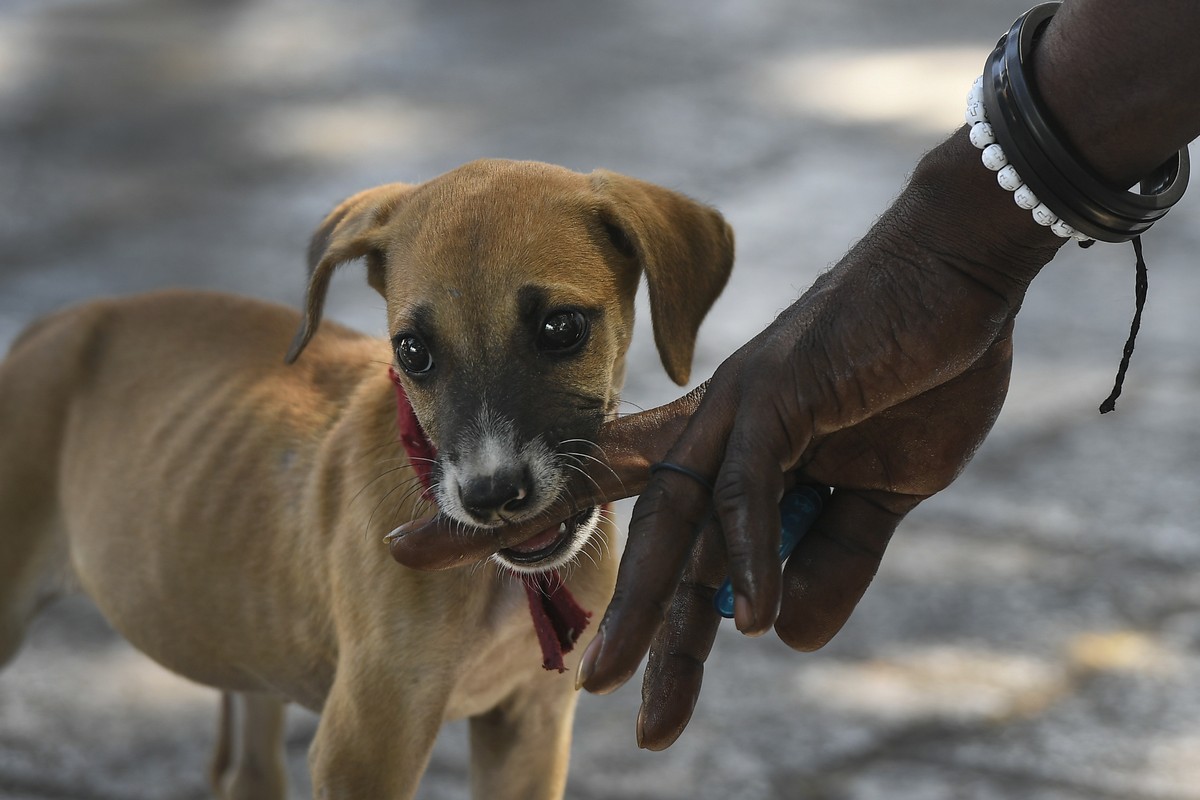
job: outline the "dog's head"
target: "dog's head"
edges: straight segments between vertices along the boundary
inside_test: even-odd
[[[359,258],[366,260],[368,281],[385,298],[395,364],[420,424],[439,453],[432,472],[435,499],[443,512],[471,526],[496,526],[538,515],[561,493],[571,472],[601,455],[591,445],[603,422],[615,415],[634,318],[634,301],[640,275],[646,276],[656,345],[669,376],[681,385],[688,381],[697,328],[727,281],[733,258],[733,232],[716,211],[660,187],[602,170],[585,175],[537,162],[475,161],[421,185],[389,184],[357,194],[340,204],[316,230],[310,250],[310,276],[304,320],[287,359],[293,362],[316,330],[331,275],[340,264]],[[498,556],[502,563],[519,572],[556,568],[576,555],[594,529],[599,511],[593,509]]]

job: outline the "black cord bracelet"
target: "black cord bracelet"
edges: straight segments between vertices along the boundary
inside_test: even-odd
[[[661,461],[653,464],[648,468],[651,475],[657,472],[665,470],[681,474],[688,477],[705,488],[710,495],[714,491],[712,483],[709,480],[692,469],[671,462]]]
[[[987,59],[982,82],[982,102],[995,140],[1022,180],[1042,204],[1082,236],[1106,242],[1125,242],[1144,232],[1181,198],[1189,180],[1189,160],[1186,146],[1141,181],[1140,193],[1115,188],[1099,177],[1071,150],[1029,82],[1028,64],[1040,32],[1062,3],[1054,2],[1036,6],[1017,19]]]

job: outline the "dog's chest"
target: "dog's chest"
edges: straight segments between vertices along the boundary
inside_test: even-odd
[[[516,579],[504,577],[498,579],[495,590],[477,628],[477,639],[467,650],[460,679],[451,696],[446,719],[457,719],[473,716],[493,708],[518,687],[541,674],[549,674],[541,667],[541,656],[529,611],[524,589]],[[554,673],[554,677],[569,680],[567,676]]]

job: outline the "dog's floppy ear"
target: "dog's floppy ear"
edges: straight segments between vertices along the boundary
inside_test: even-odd
[[[647,280],[655,342],[666,372],[678,385],[685,385],[689,379],[696,336],[701,322],[724,287],[731,272],[734,252],[734,236],[731,228],[717,211],[671,190],[604,170],[597,170],[590,174],[594,187],[611,201],[605,221],[615,245],[637,260]]]
[[[289,364],[294,362],[313,336],[319,324],[331,276],[338,266],[352,260],[366,257],[368,283],[382,294],[384,290],[383,242],[379,231],[414,187],[407,184],[393,183],[360,192],[343,201],[326,217],[313,234],[308,251],[308,265],[309,275],[303,320],[284,361]]]

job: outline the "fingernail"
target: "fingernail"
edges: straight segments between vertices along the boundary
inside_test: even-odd
[[[637,746],[641,749],[645,749],[644,738],[644,716],[645,710],[643,706],[639,710],[636,722],[636,734]]]
[[[603,631],[601,630],[589,644],[584,652],[578,669],[576,683],[576,690],[582,689],[591,676],[603,645]]]
[[[762,632],[757,630],[757,621],[753,606],[750,600],[742,594],[735,594],[735,624],[739,631],[746,635],[755,636],[761,635]]]
[[[433,522],[434,518],[430,517],[415,520],[411,520],[399,526],[393,530],[384,537],[385,542],[392,543],[401,540],[410,534],[423,528]]]

